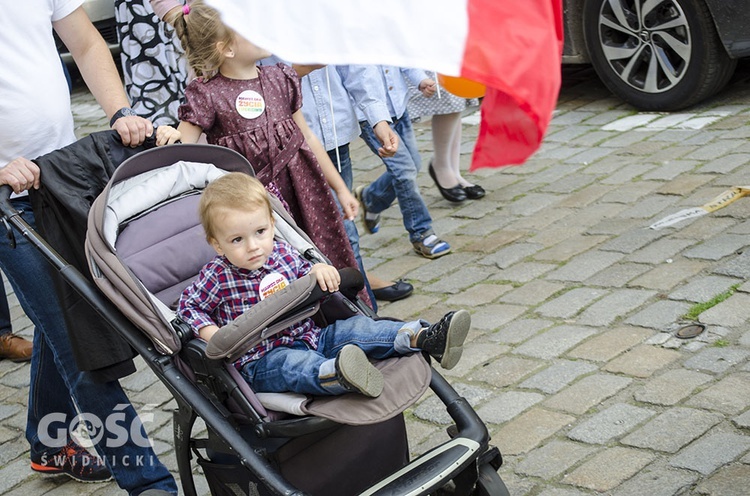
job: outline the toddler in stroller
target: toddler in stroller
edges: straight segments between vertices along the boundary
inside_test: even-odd
[[[253,175],[247,159],[229,149],[207,145],[184,145],[146,150],[120,163],[123,146],[109,142],[109,133],[98,133],[46,156],[42,170],[42,189],[60,203],[59,211],[70,225],[70,242],[81,244],[86,230],[85,261],[81,265],[75,252],[67,261],[47,241],[64,246],[50,228],[43,240],[23,219],[9,201],[10,188],[0,186],[0,211],[5,222],[37,248],[72,289],[96,311],[101,332],[107,323],[114,334],[140,356],[170,392],[178,406],[173,413],[175,459],[185,496],[205,494],[195,486],[192,459],[195,454],[212,496],[261,495],[478,495],[509,495],[497,471],[503,462],[498,449],[490,445],[487,428],[472,408],[430,364],[427,353],[414,353],[373,362],[384,377],[382,394],[374,399],[356,393],[330,396],[253,392],[232,363],[269,336],[311,316],[320,327],[356,315],[376,316],[357,297],[363,282],[357,271],[342,270],[339,292],[324,292],[309,274],[293,281],[222,328],[209,342],[195,338],[189,327],[176,318],[176,301],[200,270],[217,253],[206,243],[196,210],[204,187],[230,171]],[[403,412],[421,398],[429,386],[453,421],[445,441],[411,458]],[[272,196],[276,233],[313,263],[327,261]],[[75,168],[75,173],[100,171],[110,182],[76,181],[77,191],[67,179],[73,157],[79,165],[86,150],[102,158],[102,169],[92,164]],[[194,433],[197,417],[205,421],[206,431]],[[94,283],[80,272],[87,268]]]
[[[238,172],[228,174],[214,181],[205,188],[199,204],[200,217],[208,242],[219,254],[203,267],[198,277],[181,295],[178,314],[200,337],[209,342],[219,329],[268,296],[286,287],[289,282],[310,273],[323,291],[334,292],[339,289],[340,278],[337,269],[325,263],[311,264],[286,242],[274,239],[274,224],[272,208],[266,190],[257,179]],[[438,323],[428,326],[420,321],[404,323],[388,320],[374,320],[366,316],[355,316],[334,322],[321,329],[310,317],[263,340],[234,363],[245,379],[259,392],[292,392],[320,395],[331,395],[355,392],[371,397],[379,396],[383,388],[383,377],[379,370],[369,362],[368,357],[379,359],[421,351],[427,352],[447,369],[453,368],[459,360],[470,323],[468,311],[447,313]]]
[[[322,329],[339,320],[361,315],[376,317],[357,297],[363,281],[344,269],[338,293],[324,292],[310,273],[290,281],[288,286],[263,299],[215,333],[208,342],[194,338],[194,331],[177,317],[176,306],[181,294],[195,279],[203,266],[217,256],[215,250],[206,242],[197,207],[206,188],[230,172],[252,176],[252,168],[244,157],[224,147],[185,144],[148,150],[122,162],[90,209],[86,242],[87,261],[94,281],[106,298],[84,287],[92,304],[135,349],[172,393],[178,406],[174,414],[174,436],[177,464],[185,495],[196,496],[191,459],[196,455],[214,496],[228,494],[351,495],[357,494],[426,495],[451,485],[455,495],[508,494],[497,472],[502,462],[498,449],[489,445],[488,431],[469,404],[430,366],[428,353],[411,353],[373,362],[383,377],[383,392],[375,399],[358,394],[314,395],[254,392],[233,364],[264,340],[309,317]],[[449,440],[410,460],[403,411],[421,398],[429,386],[456,424],[448,429]],[[274,232],[313,265],[326,261],[274,197],[268,196],[273,206]],[[454,314],[449,349],[440,359],[445,367],[457,362],[469,323],[462,311]],[[193,436],[193,430],[197,416],[206,421],[206,435]],[[64,275],[77,289],[83,282],[66,277],[72,273],[66,265]],[[399,323],[393,325],[399,330],[407,324]],[[355,361],[371,371],[359,358]]]

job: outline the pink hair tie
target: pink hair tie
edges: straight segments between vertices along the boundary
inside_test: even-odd
[[[182,6],[182,11],[184,15],[188,15],[190,12],[190,6],[187,4],[186,4]]]

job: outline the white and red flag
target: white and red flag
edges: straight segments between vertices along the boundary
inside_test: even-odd
[[[300,63],[349,64],[381,64],[420,68],[451,76],[458,76],[484,84],[488,88],[482,104],[480,129],[474,152],[471,169],[523,163],[540,145],[556,104],[561,79],[560,70],[562,47],[562,0],[209,0],[205,0],[221,13],[225,23],[247,39],[284,59]]]

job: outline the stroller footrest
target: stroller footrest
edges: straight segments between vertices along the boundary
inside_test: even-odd
[[[402,496],[423,494],[435,488],[443,485],[476,458],[481,448],[480,444],[473,440],[466,438],[456,438],[424,454],[397,472],[376,484],[360,495],[363,496]]]

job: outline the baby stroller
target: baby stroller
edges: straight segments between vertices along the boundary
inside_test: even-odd
[[[7,220],[36,245],[65,278],[129,343],[173,394],[179,407],[174,413],[174,440],[179,473],[185,495],[196,495],[191,459],[196,456],[213,495],[257,494],[384,495],[454,494],[507,495],[507,490],[497,473],[502,461],[499,451],[489,445],[488,431],[466,400],[460,397],[421,354],[378,362],[387,384],[382,396],[374,400],[351,395],[329,398],[255,394],[230,364],[259,340],[309,315],[323,323],[360,313],[375,317],[356,296],[363,283],[357,272],[342,271],[342,289],[334,295],[322,295],[311,278],[300,278],[220,331],[210,344],[194,338],[191,331],[175,317],[174,305],[181,292],[214,254],[204,239],[195,208],[201,191],[211,180],[231,170],[253,174],[249,162],[232,150],[208,145],[179,145],[145,151],[124,161],[90,209],[86,247],[91,273],[99,290],[66,262],[17,216],[8,202],[9,188],[3,188],[0,209]],[[422,396],[428,386],[444,404],[455,425],[448,429],[448,441],[410,461],[402,412]],[[278,234],[312,261],[325,260],[279,205],[274,205]],[[206,423],[207,436],[200,438],[191,435],[198,416]]]

